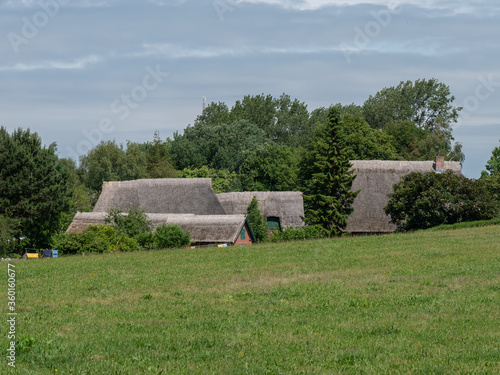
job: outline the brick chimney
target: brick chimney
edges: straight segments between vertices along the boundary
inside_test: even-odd
[[[435,172],[439,173],[444,171],[445,169],[445,160],[444,156],[436,156],[435,164],[434,169],[435,167]]]

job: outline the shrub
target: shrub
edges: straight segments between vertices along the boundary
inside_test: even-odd
[[[273,232],[273,236],[270,238],[272,242],[281,242],[297,240],[317,239],[329,237],[329,231],[322,227],[322,226],[320,224],[294,228],[287,228],[281,231]]]
[[[264,217],[259,209],[257,198],[254,196],[246,211],[247,219],[249,223],[253,233],[258,243],[267,239],[268,231],[266,221]]]
[[[412,173],[406,176],[398,183],[393,186],[393,194],[389,194],[389,202],[385,209],[386,213],[391,216],[391,222],[397,225],[399,230],[407,230],[424,229],[443,224],[451,224],[459,222],[492,219],[497,213],[496,203],[489,193],[484,180],[470,180],[463,176],[455,174],[451,170],[440,174],[432,172],[424,173]]]
[[[154,234],[151,232],[142,232],[137,235],[134,238],[142,248],[147,249],[155,249],[156,247],[154,241]]]
[[[180,227],[176,225],[164,225],[157,228],[153,236],[153,243],[156,248],[176,248],[190,245],[190,237],[189,233],[184,233]]]
[[[147,219],[147,215],[145,214],[143,210],[137,209],[133,209],[129,210],[128,214],[123,214],[120,210],[116,209],[111,209],[105,219],[105,223],[110,224],[115,227],[118,232],[125,234],[130,237],[133,238],[142,233],[147,232],[145,233],[151,232],[150,223]]]
[[[139,250],[139,243],[134,239],[122,233],[117,232],[116,228],[106,225],[88,226],[82,233],[62,234],[53,237],[53,247],[65,254],[79,254],[84,252],[95,253],[122,251]]]

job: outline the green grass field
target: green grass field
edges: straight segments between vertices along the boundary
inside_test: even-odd
[[[250,247],[173,250],[68,257],[15,262],[17,283],[17,314],[16,333],[18,337],[16,368],[12,373],[38,374],[500,374],[500,226],[475,228],[279,244],[255,245]],[[3,320],[2,348],[7,352],[7,292],[0,303]],[[2,262],[2,272],[7,285],[7,262]],[[1,373],[7,373],[7,360],[4,354]]]

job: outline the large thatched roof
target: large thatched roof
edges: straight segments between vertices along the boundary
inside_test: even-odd
[[[292,227],[303,226],[304,208],[302,194],[301,192],[235,192],[229,193],[216,194],[219,200],[227,214],[240,214],[245,213],[254,196],[257,198],[260,210],[265,217],[280,217],[280,222],[282,227]]]
[[[139,208],[148,213],[190,214],[207,215],[224,215],[225,213],[212,188],[210,178],[175,178],[171,179],[146,179],[127,181],[104,182],[101,194],[93,212],[107,212],[111,209],[120,209],[124,211]]]
[[[346,232],[361,233],[378,233],[391,232],[395,231],[396,226],[390,223],[390,217],[385,214],[384,209],[388,201],[387,195],[393,192],[392,188],[394,184],[399,182],[402,177],[412,172],[427,172],[434,171],[435,163],[432,161],[351,161],[356,172],[356,177],[353,184],[352,190],[361,190],[354,202],[354,212],[349,216]],[[445,162],[445,169],[454,171],[456,173],[461,173],[461,163],[457,162]]]
[[[190,234],[192,242],[203,244],[224,243],[234,243],[238,237],[246,221],[245,215],[205,215],[183,214],[160,214],[151,213],[146,214],[154,229],[164,224],[171,225],[177,225]],[[106,223],[104,221],[107,213],[103,212],[79,212],[78,211],[66,233],[81,233],[84,229],[90,225],[101,225]]]

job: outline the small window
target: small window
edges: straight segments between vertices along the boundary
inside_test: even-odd
[[[267,220],[267,224],[268,230],[280,230],[281,228],[280,221],[279,217],[268,217]]]
[[[246,233],[244,227],[241,231],[241,239],[244,240],[245,240]]]

